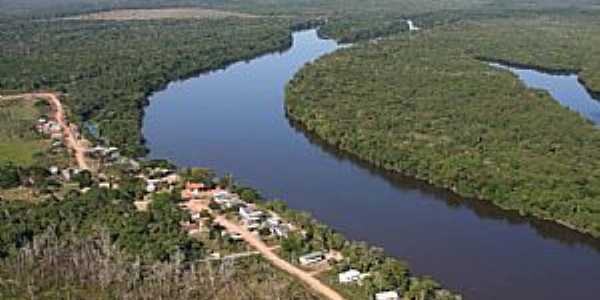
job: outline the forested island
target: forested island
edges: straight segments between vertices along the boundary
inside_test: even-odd
[[[490,200],[502,207],[553,220],[595,236],[600,236],[600,192],[596,183],[600,182],[597,150],[600,145],[600,131],[581,116],[559,105],[546,93],[529,90],[510,74],[488,66],[485,60],[498,60],[531,66],[541,66],[554,71],[578,70],[590,89],[598,87],[597,48],[600,27],[595,18],[557,16],[531,19],[512,18],[463,23],[413,34],[400,35],[376,42],[362,44],[329,56],[302,70],[290,84],[287,93],[287,109],[289,116],[328,142],[380,167],[410,175],[450,189],[464,196]]]

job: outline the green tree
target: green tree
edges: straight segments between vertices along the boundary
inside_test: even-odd
[[[0,165],[0,188],[6,189],[7,188],[11,188],[19,186],[21,184],[20,173],[20,169],[12,163],[5,163]]]

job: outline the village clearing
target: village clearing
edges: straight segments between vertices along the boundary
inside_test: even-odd
[[[43,139],[38,136],[30,129],[43,112],[35,106],[38,100],[30,99],[26,101],[19,99],[3,99],[0,103],[0,162],[5,161],[9,161],[23,165],[28,165],[33,162],[35,154],[48,146],[48,140]]]
[[[191,191],[187,188],[182,193],[183,198],[188,198],[189,201],[181,205],[193,214],[198,214],[204,210],[213,216],[214,222],[220,225],[229,233],[238,237],[246,242],[274,266],[298,279],[304,284],[321,295],[330,300],[347,300],[335,290],[323,283],[310,272],[297,267],[280,257],[276,252],[277,247],[270,247],[254,232],[252,232],[236,222],[229,219],[224,216],[213,211],[209,206],[207,199],[202,199],[195,195],[199,195],[198,191]]]

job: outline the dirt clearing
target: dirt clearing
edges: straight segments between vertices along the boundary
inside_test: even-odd
[[[219,10],[195,8],[173,8],[171,9],[125,9],[108,11],[89,14],[65,18],[65,19],[76,20],[110,20],[117,21],[140,20],[169,19],[210,19],[231,17],[248,18],[255,18],[260,16],[233,12]]]

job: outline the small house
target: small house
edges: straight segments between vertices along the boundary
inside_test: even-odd
[[[59,172],[59,168],[56,166],[51,166],[49,169],[50,174],[53,175],[57,175]]]
[[[258,229],[261,228],[261,224],[258,222],[249,222],[246,227],[249,231],[253,231]]]
[[[153,183],[152,182],[148,182],[146,186],[146,192],[149,193],[153,193],[157,190],[157,186]]]
[[[169,185],[173,185],[178,183],[181,179],[179,175],[175,174],[171,174],[162,178],[161,180]]]
[[[279,225],[275,226],[273,226],[269,227],[270,233],[274,235],[281,238],[287,238],[288,236],[288,230],[286,227]]]
[[[239,214],[241,218],[245,221],[249,223],[254,222],[259,222],[264,214],[262,212],[258,210],[254,210],[254,209],[248,206],[243,206],[239,208]]]
[[[65,181],[69,182],[74,176],[79,174],[81,171],[80,169],[74,168],[70,168],[66,169],[61,170],[61,174],[64,180]]]
[[[279,226],[281,224],[281,220],[277,217],[271,217],[266,220],[267,225],[271,227]]]
[[[202,183],[186,182],[185,187],[185,188],[182,192],[182,198],[185,199],[189,199],[198,198],[202,192],[208,190],[208,188]]]
[[[325,259],[323,252],[317,251],[318,252],[314,252],[301,256],[299,259],[300,264],[304,266],[315,264],[321,262]]]
[[[381,292],[376,294],[375,296],[375,300],[400,300],[399,294],[395,291],[388,291],[384,292]]]
[[[243,240],[243,238],[241,234],[236,232],[233,232],[229,234],[230,239],[234,241],[239,241]]]
[[[361,279],[361,274],[358,270],[352,269],[349,270],[338,274],[338,277],[339,283],[346,284],[351,283],[357,281]]]
[[[63,134],[59,132],[55,133],[52,133],[50,136],[51,140],[57,141],[58,140],[62,140],[63,136]]]
[[[52,134],[56,133],[60,133],[62,132],[62,128],[61,127],[57,122],[51,121],[47,123],[47,129],[46,129],[48,133]]]
[[[224,190],[220,190],[213,193],[213,198],[216,203],[220,205],[225,205],[229,203],[232,197],[232,195],[228,192]]]

